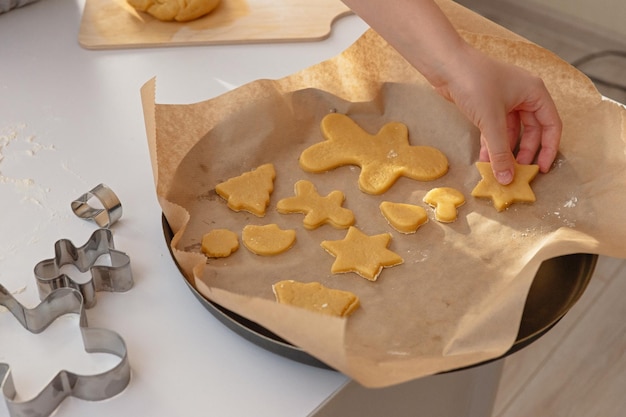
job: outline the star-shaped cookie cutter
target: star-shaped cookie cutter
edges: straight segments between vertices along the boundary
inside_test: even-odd
[[[68,313],[79,314],[79,323],[85,350],[90,353],[107,353],[119,356],[120,362],[109,370],[98,374],[82,375],[63,370],[56,374],[46,387],[33,398],[25,401],[16,401],[17,394],[8,363],[0,362],[0,387],[11,417],[47,417],[69,396],[91,401],[97,401],[110,398],[122,392],[128,386],[131,372],[125,342],[117,333],[102,328],[89,328],[82,295],[74,288],[61,288],[52,292],[38,305],[32,309],[26,308],[15,299],[4,287],[0,284],[0,305],[7,308],[25,329],[35,334],[41,333],[56,319]]]
[[[129,257],[123,252],[115,250],[112,232],[108,229],[97,229],[83,246],[77,248],[70,240],[60,239],[55,244],[55,257],[41,261],[33,268],[41,300],[59,288],[74,288],[82,295],[86,308],[92,308],[96,303],[96,292],[100,291],[117,292],[125,292],[133,286],[133,280]],[[78,282],[66,274],[61,272],[62,266],[73,264],[81,272],[91,271],[91,278],[86,282]],[[97,259],[104,255],[110,255],[110,265],[96,265]]]

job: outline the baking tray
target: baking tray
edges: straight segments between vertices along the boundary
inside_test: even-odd
[[[545,334],[565,316],[584,292],[593,274],[599,255],[579,253],[550,258],[542,263],[535,276],[527,297],[516,341],[504,355],[486,362],[493,361],[516,352],[530,344]],[[181,278],[204,307],[223,324],[247,340],[269,351],[304,364],[329,369],[329,366],[260,325],[225,308],[207,299],[190,284],[181,272]],[[163,214],[162,223],[165,239],[173,259],[170,244],[174,234]]]

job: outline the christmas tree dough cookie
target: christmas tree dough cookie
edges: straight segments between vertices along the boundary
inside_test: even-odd
[[[332,113],[324,117],[321,123],[321,131],[325,140],[309,147],[301,153],[299,161],[301,168],[309,172],[322,172],[346,165],[355,165],[361,168],[358,184],[360,190],[366,193],[377,195],[386,191],[402,176],[421,181],[433,180],[444,175],[448,169],[448,161],[445,155],[436,148],[428,146],[411,146],[408,137],[408,128],[403,123],[393,122],[385,124],[375,136],[365,131],[347,115]]]
[[[416,232],[419,227],[428,221],[428,216],[425,209],[422,207],[411,204],[403,203],[396,203],[387,201],[383,201],[379,207],[382,214],[390,225],[399,232],[407,234]]]
[[[447,223],[454,222],[457,218],[458,213],[456,209],[465,203],[465,198],[461,192],[451,187],[440,187],[430,190],[423,199],[424,202],[435,208],[435,219],[440,222]]]
[[[513,181],[507,185],[500,184],[494,177],[490,162],[477,162],[476,166],[479,171],[482,178],[470,194],[475,197],[491,199],[497,211],[502,211],[514,203],[519,202],[526,202],[531,203],[536,201],[535,195],[529,183],[534,179],[539,170],[538,165],[527,165],[515,164],[515,173]]]
[[[295,306],[319,313],[340,317],[346,317],[350,315],[359,307],[360,303],[359,298],[352,292],[328,288],[318,282],[304,283],[291,280],[284,280],[276,283],[272,286],[277,302],[283,304]]]
[[[201,250],[207,257],[216,258],[220,258],[227,257],[238,249],[239,245],[237,234],[227,229],[214,229],[203,236],[201,244]]]
[[[286,198],[278,201],[277,206],[277,211],[284,214],[291,213],[304,213],[305,215],[303,222],[305,228],[311,230],[315,229],[324,224],[327,223],[338,229],[344,229],[355,223],[354,215],[352,211],[342,207],[345,196],[341,191],[336,190],[324,197],[320,196],[312,182],[305,180],[300,180],[295,185],[295,196]]]
[[[258,255],[265,256],[270,256],[277,255],[286,251],[295,243],[296,237],[296,232],[292,229],[285,230],[281,229],[275,224],[270,224],[261,226],[255,225],[248,225],[244,227],[242,234],[242,240],[245,247],[252,252]]]
[[[234,211],[238,211],[245,210],[259,217],[264,217],[266,209],[270,201],[270,197],[274,187],[273,183],[276,176],[275,170],[273,164],[269,163],[260,166],[253,170],[242,174],[219,184],[215,188],[218,195],[227,200],[228,207]]]
[[[344,239],[333,241],[322,241],[321,245],[327,252],[336,257],[331,269],[331,273],[339,273],[354,272],[363,277],[371,281],[376,281],[383,268],[398,265],[403,263],[403,259],[397,254],[387,248],[391,240],[391,235],[388,233],[370,236],[365,234],[355,227],[351,225]]]

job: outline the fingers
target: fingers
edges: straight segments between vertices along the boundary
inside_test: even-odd
[[[545,173],[549,171],[557,155],[561,137],[562,129],[562,122],[559,116],[556,106],[542,83],[544,94],[544,98],[539,107],[534,113],[534,117],[538,125],[541,126],[540,146],[539,153],[537,157],[537,163],[541,171]]]
[[[498,141],[497,133],[487,133],[487,128],[481,130],[482,134],[480,160],[490,160],[496,178],[500,183],[506,184],[514,178],[508,175],[507,170],[514,174],[514,168],[511,153],[519,139],[519,148],[515,160],[521,164],[530,164],[536,161],[541,171],[545,173],[549,171],[557,155],[562,131],[562,123],[555,105],[543,83],[540,79],[535,84],[535,90],[510,112],[506,116],[507,125],[506,132],[507,141],[502,140]],[[493,117],[485,122],[496,123]],[[508,152],[505,148],[505,143],[509,145]]]
[[[546,87],[540,78],[519,67],[492,59],[472,48],[463,49],[463,62],[468,62],[449,74],[447,81],[436,86],[436,91],[449,100],[455,103],[464,115],[479,129],[481,136],[480,161],[491,161],[494,175],[498,182],[506,185],[514,179],[515,163],[528,164],[536,162],[542,172],[548,172],[557,155],[562,128],[562,124],[555,105]],[[512,153],[519,146],[516,158]]]
[[[541,144],[542,133],[543,131],[542,127],[537,120],[534,114],[535,113],[522,111],[523,112],[519,112],[520,116],[520,120],[523,125],[523,134],[520,140],[519,148],[516,159],[519,164],[530,164],[534,161]]]
[[[523,126],[523,133],[520,141],[519,150],[517,156],[517,161],[522,164],[529,164],[536,160],[539,167],[542,172],[548,172],[557,155],[562,129],[562,123],[557,111],[556,107],[542,83],[541,84],[540,99],[531,111],[519,111],[520,119]]]

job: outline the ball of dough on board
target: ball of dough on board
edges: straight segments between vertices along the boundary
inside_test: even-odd
[[[145,12],[162,21],[174,21],[185,22],[193,20],[203,16],[214,10],[218,5],[221,0],[128,0],[129,4],[139,11]]]

